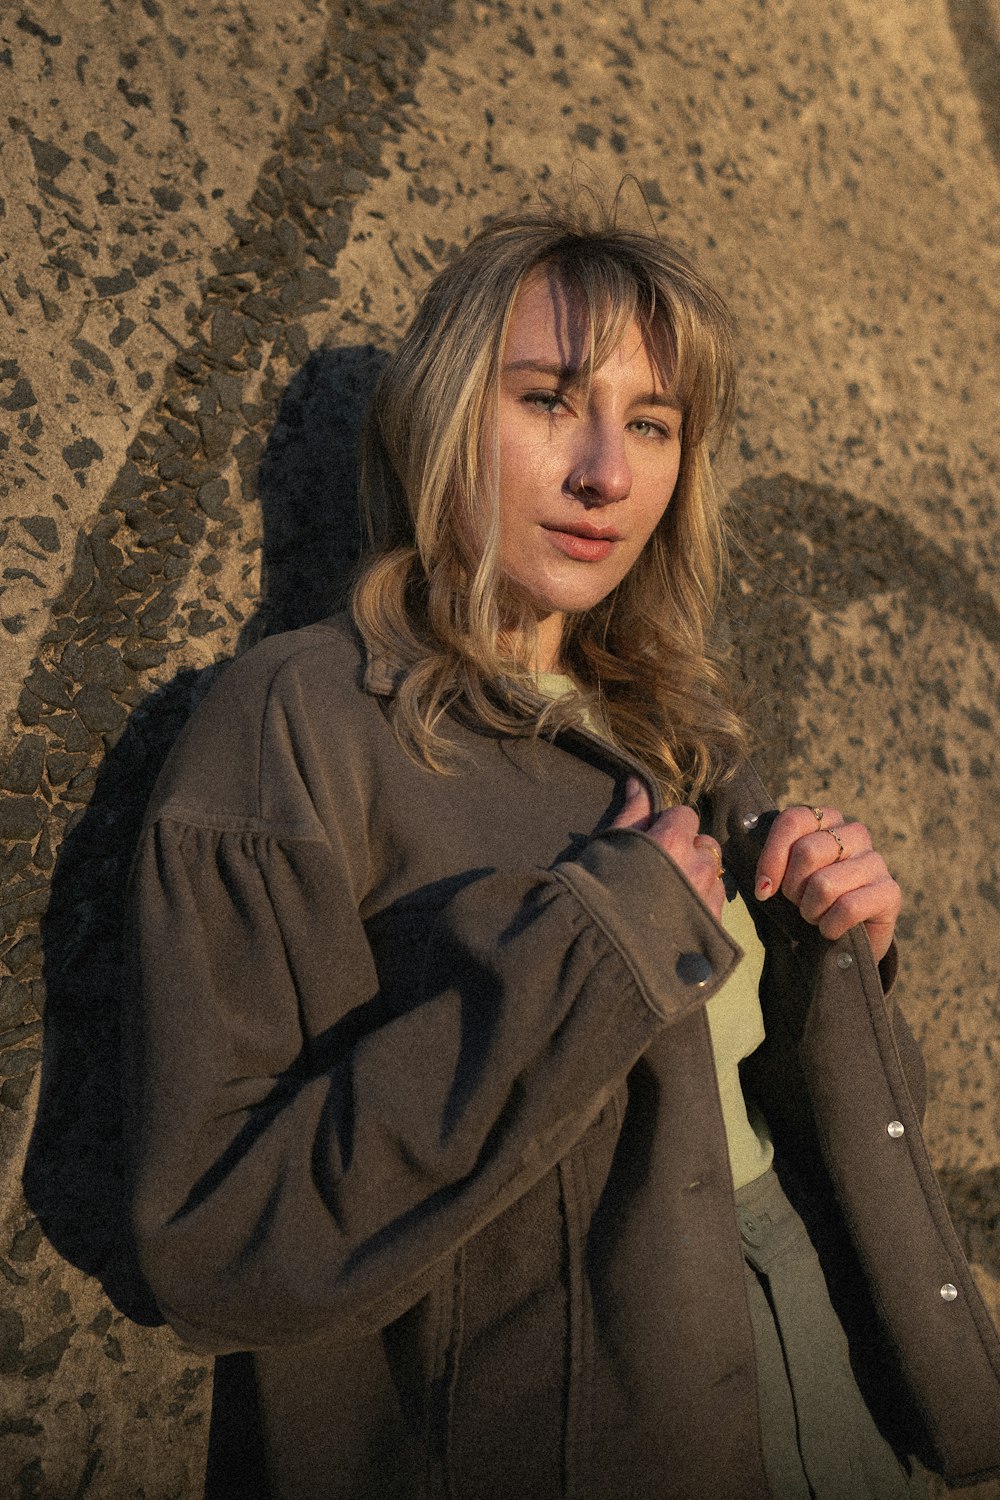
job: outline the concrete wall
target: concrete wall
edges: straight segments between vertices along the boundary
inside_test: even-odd
[[[728,627],[753,690],[763,769],[778,795],[844,805],[867,816],[905,889],[903,996],[929,1062],[929,1142],[986,1296],[1000,1312],[1000,1116],[996,818],[998,683],[997,375],[1000,142],[998,0],[678,0],[400,1],[388,4],[246,0],[33,0],[0,13],[0,76],[9,128],[0,142],[0,856],[3,979],[0,983],[0,1479],[18,1497],[196,1495],[211,1387],[208,1366],[157,1326],[123,1245],[116,1047],[121,890],[138,817],[162,756],[217,665],[261,632],[322,614],[356,546],[350,478],[358,417],[374,374],[430,275],[491,211],[565,192],[571,175],[606,192],[633,172],[658,223],[727,291],[741,321],[745,383],[735,439],[720,466],[739,532]]]

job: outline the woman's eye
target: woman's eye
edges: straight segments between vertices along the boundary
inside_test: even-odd
[[[632,425],[634,430],[638,431],[642,436],[648,435],[654,438],[669,439],[671,431],[663,425],[650,419],[637,419]]]
[[[557,392],[528,392],[524,398],[525,403],[539,411],[547,413],[553,413],[563,405],[562,399]]]

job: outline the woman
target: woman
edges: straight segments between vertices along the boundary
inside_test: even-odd
[[[892,1497],[924,1493],[910,1454],[959,1479],[1000,1465],[1000,1349],[943,1208],[919,1135],[920,1060],[890,996],[899,892],[864,828],[826,805],[774,813],[746,761],[746,734],[707,645],[722,550],[706,442],[733,399],[731,336],[723,303],[684,259],[654,238],[553,216],[496,221],[436,280],[375,393],[361,477],[374,543],[347,616],[264,642],[223,675],[176,746],[149,811],[134,878],[135,1017],[131,1045],[138,1248],[165,1316],[189,1344],[219,1353],[209,1491],[243,1496],[664,1497]]]

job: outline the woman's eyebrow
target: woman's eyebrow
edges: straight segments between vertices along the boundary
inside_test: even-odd
[[[548,362],[529,358],[507,362],[504,366],[505,372],[516,372],[527,371],[549,375],[564,381],[572,383],[582,379],[582,368],[564,364]]]

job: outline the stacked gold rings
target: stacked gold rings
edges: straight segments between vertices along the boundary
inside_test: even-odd
[[[823,821],[825,814],[823,807],[804,804],[816,819],[817,825],[817,830],[828,834],[836,841],[838,848],[838,853],[834,862],[838,862],[846,857],[846,848],[840,836],[833,828],[825,826]]]

